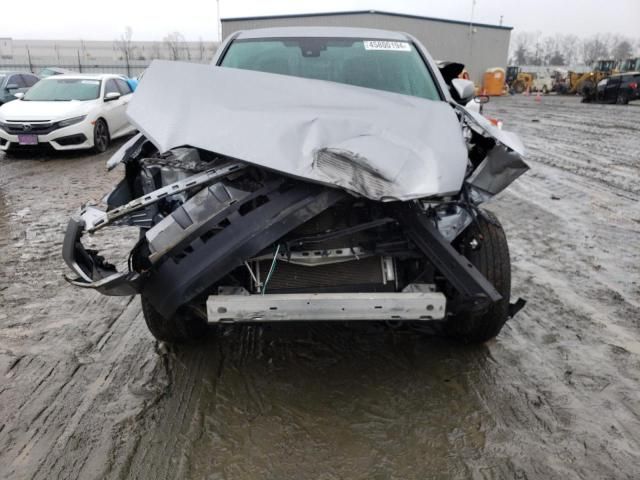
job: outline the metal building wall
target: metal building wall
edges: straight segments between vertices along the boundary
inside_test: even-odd
[[[469,24],[445,20],[432,19],[377,12],[347,13],[254,18],[222,19],[223,38],[238,30],[287,26],[339,26],[373,28],[399,31],[403,31],[413,35],[425,45],[435,59],[460,61],[466,65],[471,77],[475,82],[480,83],[484,70],[493,67],[506,67],[511,28],[507,27],[475,25],[471,29]]]

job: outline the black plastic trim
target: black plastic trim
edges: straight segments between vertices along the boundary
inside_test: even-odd
[[[461,297],[457,299],[458,306],[464,308],[481,309],[501,300],[502,296],[495,288],[469,260],[458,252],[440,233],[430,218],[413,202],[402,202],[394,206],[395,216],[406,231],[409,238],[416,245],[451,284]]]
[[[211,286],[245,261],[280,239],[284,235],[347,196],[343,191],[304,183],[297,183],[287,191],[277,190],[268,195],[269,201],[244,215],[239,215],[232,204],[229,208],[228,225],[221,231],[209,239],[195,238],[189,246],[189,252],[177,259],[168,258],[150,272],[143,283],[141,292],[157,311],[167,318],[172,316],[181,305],[188,303],[206,292]]]

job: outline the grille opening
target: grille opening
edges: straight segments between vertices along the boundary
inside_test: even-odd
[[[200,239],[205,243],[211,239],[213,237],[214,237],[218,230],[214,229],[206,232],[200,236]]]
[[[263,195],[261,195],[252,200],[245,203],[238,208],[238,212],[242,217],[259,207],[269,202],[269,198]]]

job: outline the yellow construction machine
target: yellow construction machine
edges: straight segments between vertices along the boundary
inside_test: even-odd
[[[568,83],[567,88],[567,93],[572,94],[578,93],[584,96],[590,95],[591,93],[595,92],[596,85],[603,79],[615,73],[618,73],[615,60],[598,60],[591,71],[584,73],[580,73],[569,71],[567,79]]]
[[[635,58],[630,58],[621,62],[620,73],[633,72],[640,72],[640,57]]]
[[[532,86],[534,78],[532,73],[522,72],[518,72],[516,77],[510,85],[514,92],[519,94],[524,92],[528,89],[530,90]]]

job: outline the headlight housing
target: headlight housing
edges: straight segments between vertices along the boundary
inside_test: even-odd
[[[7,131],[6,126],[7,128],[7,125],[1,121],[0,122],[0,130]]]
[[[55,124],[57,128],[62,128],[82,122],[86,117],[86,115],[82,115],[84,116],[80,116],[67,119],[63,120],[60,121]]]

